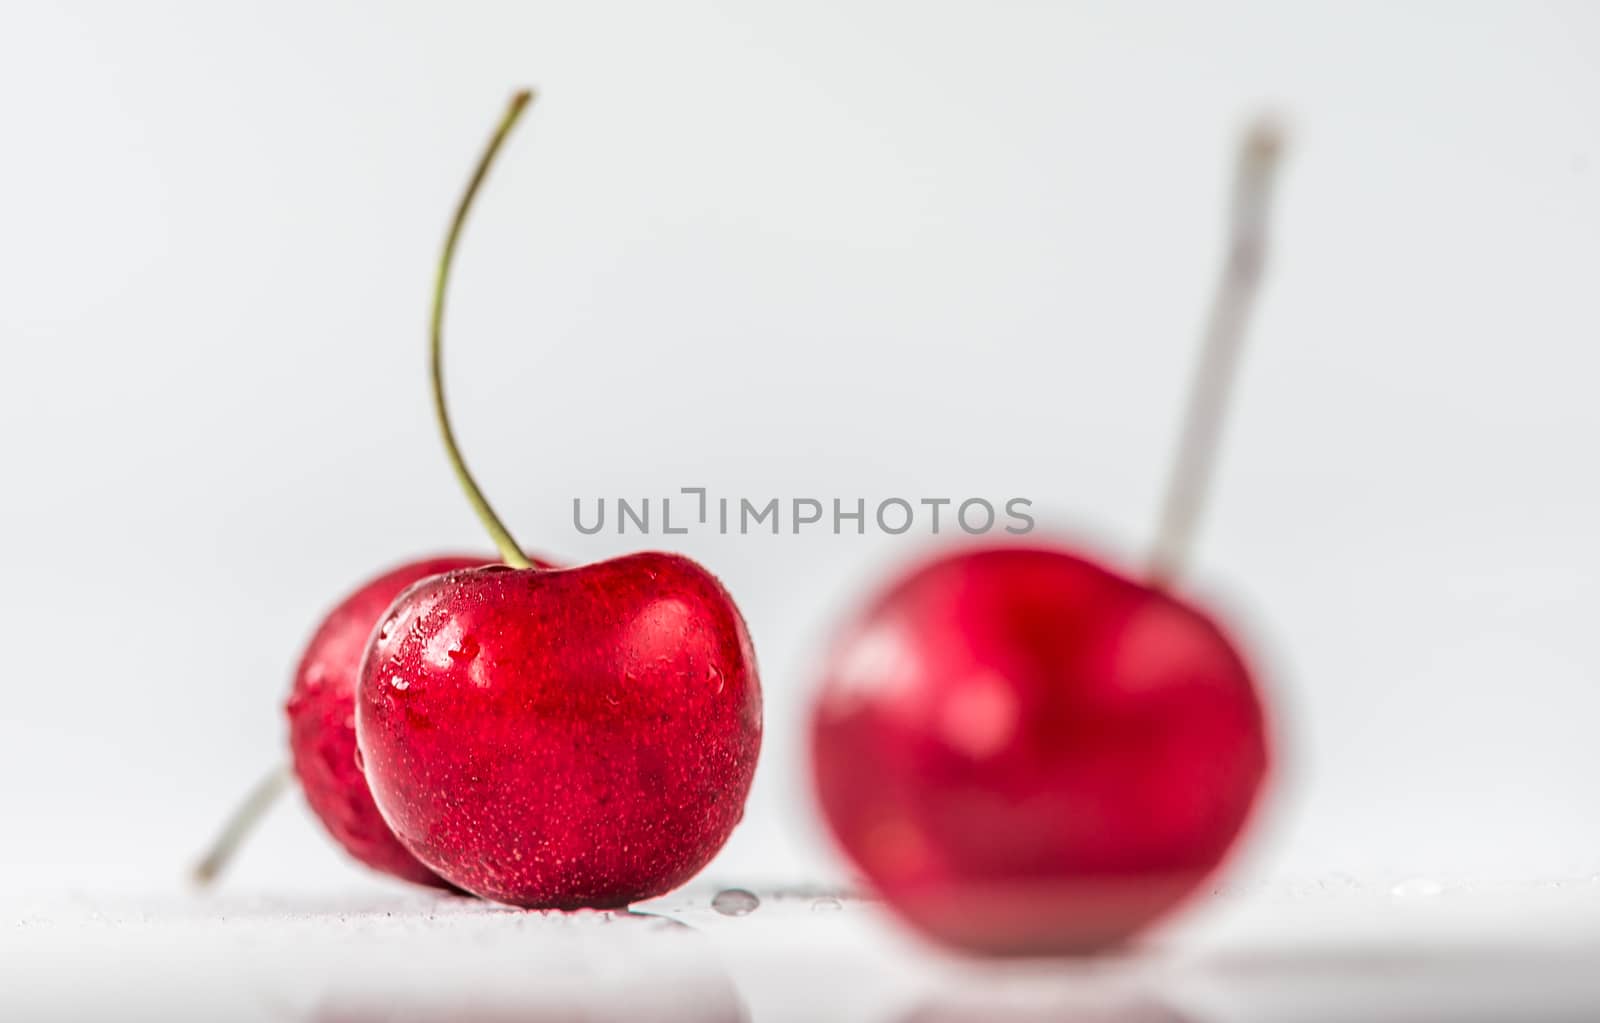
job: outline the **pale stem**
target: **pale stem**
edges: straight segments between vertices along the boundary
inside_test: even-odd
[[[1273,183],[1282,148],[1282,135],[1274,122],[1262,118],[1249,129],[1240,147],[1233,187],[1226,258],[1206,324],[1199,362],[1193,375],[1179,443],[1153,543],[1150,574],[1157,584],[1169,584],[1181,571],[1189,553],[1210,486],[1220,436],[1243,343],[1267,256],[1269,212]]]
[[[229,818],[209,849],[192,870],[192,878],[199,886],[207,886],[216,879],[231,860],[244,840],[287,787],[291,779],[291,772],[287,766],[279,766],[257,783]]]

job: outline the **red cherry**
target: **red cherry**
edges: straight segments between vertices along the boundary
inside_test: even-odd
[[[991,954],[1081,954],[1124,942],[1191,894],[1221,862],[1245,823],[1269,767],[1262,709],[1247,667],[1210,617],[1172,594],[1169,585],[1188,547],[1209,474],[1228,383],[1263,263],[1268,192],[1280,141],[1266,123],[1247,135],[1238,164],[1228,260],[1212,315],[1157,540],[1151,582],[1135,581],[1061,549],[1007,548],[970,551],[935,560],[891,585],[846,632],[830,663],[811,729],[814,776],[825,818],[845,851],[900,916],[931,938],[960,949]]]
[[[243,803],[195,869],[196,879],[203,884],[214,880],[292,775],[297,778],[314,813],[337,842],[357,860],[377,870],[414,883],[450,887],[405,851],[382,820],[357,762],[354,720],[356,681],[368,639],[393,600],[410,585],[430,576],[492,562],[483,556],[445,555],[409,562],[365,582],[325,615],[302,653],[284,709],[289,723],[291,770],[274,770]]]
[[[313,635],[297,666],[286,708],[293,768],[310,806],[332,837],[356,859],[375,869],[414,883],[448,886],[401,847],[378,812],[356,758],[355,691],[359,668],[368,640],[388,606],[408,586],[423,579],[459,569],[482,566],[493,559],[480,556],[442,556],[408,563],[366,582],[329,612]]]
[[[991,953],[1072,954],[1120,942],[1172,907],[1217,867],[1246,819],[1268,767],[1263,715],[1248,671],[1225,637],[1206,615],[1159,589],[1134,581],[1061,550],[1002,548],[954,554],[929,563],[892,585],[849,630],[831,662],[811,733],[815,779],[825,816],[839,842],[891,908],[936,940],[961,948]]]
[[[550,571],[483,568],[430,579],[409,590],[384,619],[361,671],[356,712],[358,737],[372,794],[398,838],[417,858],[461,888],[499,901],[535,908],[617,907],[659,895],[687,881],[719,850],[742,815],[761,741],[761,705],[750,641],[734,604],[713,576],[688,559],[669,554],[641,553],[578,568]]]
[[[356,716],[358,746],[376,804],[404,847],[458,888],[531,908],[616,907],[664,893],[692,877],[720,848],[741,816],[761,743],[760,693],[750,639],[733,601],[709,571],[676,554],[642,553],[573,569],[539,571],[529,562],[490,506],[463,461],[447,414],[442,379],[442,324],[450,265],[467,213],[501,144],[532,96],[515,95],[467,187],[448,232],[438,274],[431,333],[433,399],[438,424],[456,478],[508,564],[427,579],[400,595],[370,641],[358,681]]]

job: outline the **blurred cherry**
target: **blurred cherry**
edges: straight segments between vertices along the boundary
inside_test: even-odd
[[[1213,616],[1172,587],[1201,505],[1226,393],[1263,257],[1267,193],[1279,146],[1275,131],[1261,125],[1243,145],[1234,197],[1232,241],[1148,578],[1131,577],[1078,552],[1053,546],[979,548],[945,554],[892,582],[843,633],[830,658],[812,724],[813,773],[825,819],[843,849],[894,912],[926,936],[953,948],[986,954],[1039,955],[1086,953],[1124,942],[1194,892],[1222,861],[1248,818],[1269,768],[1268,744],[1260,699],[1249,668]]]

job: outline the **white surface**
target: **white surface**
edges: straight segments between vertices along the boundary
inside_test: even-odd
[[[1264,102],[1285,112],[1293,132],[1276,250],[1200,549],[1196,585],[1230,594],[1272,686],[1286,755],[1282,786],[1243,876],[1431,876],[1444,880],[1583,876],[1600,870],[1600,815],[1594,811],[1600,564],[1595,268],[1600,260],[1600,8],[1569,4],[1014,4],[96,3],[22,1],[0,7],[0,281],[0,407],[6,694],[0,717],[0,859],[12,889],[165,884],[284,742],[278,707],[296,651],[323,606],[381,565],[430,549],[486,546],[444,466],[424,398],[422,334],[436,242],[471,158],[513,84],[536,82],[545,94],[498,170],[463,247],[448,361],[462,439],[481,478],[525,545],[569,559],[597,558],[668,539],[577,535],[572,497],[658,495],[696,484],[737,496],[1029,495],[1055,527],[1131,559],[1146,541],[1219,244],[1220,205],[1234,129]],[[749,617],[765,673],[769,738],[748,815],[714,872],[758,881],[839,876],[810,808],[801,741],[813,671],[829,624],[929,538],[692,535],[675,544],[723,576]],[[236,875],[243,886],[358,884],[302,811],[275,818]]]
[[[876,906],[815,891],[765,892],[761,906],[745,917],[724,917],[710,909],[711,888],[694,888],[643,907],[652,915],[592,914],[542,916],[457,898],[392,892],[360,897],[81,897],[15,904],[0,947],[7,1017],[34,1020],[206,1020],[426,1023],[526,1020],[900,1023],[942,1021],[997,1023],[1300,1023],[1346,1020],[1571,1023],[1600,1015],[1600,979],[1592,968],[1600,945],[1600,880],[1546,886],[1442,887],[1431,896],[1373,888],[1338,878],[1230,896],[1230,927],[1204,940],[1161,938],[1140,951],[1090,962],[989,964],[954,961],[929,952],[886,925]]]

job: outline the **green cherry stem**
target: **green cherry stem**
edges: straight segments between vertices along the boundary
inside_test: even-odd
[[[1272,121],[1264,118],[1251,125],[1240,146],[1233,187],[1226,258],[1206,324],[1201,355],[1192,379],[1183,427],[1157,529],[1150,564],[1150,575],[1157,584],[1168,585],[1179,574],[1188,555],[1212,477],[1219,438],[1246,330],[1263,271],[1267,250],[1268,224],[1272,187],[1283,144],[1281,132]]]
[[[448,283],[458,241],[473,203],[500,148],[533,96],[532,90],[522,90],[514,95],[485,149],[455,211],[438,265],[431,320],[431,383],[435,415],[451,466],[473,509],[493,540],[505,563],[516,568],[532,568],[531,564],[484,496],[466,465],[457,443],[446,406],[443,387],[442,346],[443,324]]]
[[[431,319],[431,380],[434,411],[451,465],[472,506],[493,539],[505,563],[517,568],[533,567],[483,495],[464,462],[449,419],[443,392],[442,340],[445,299],[455,250],[471,207],[495,157],[509,133],[534,96],[530,89],[515,93],[483,153],[454,214],[438,266]],[[216,880],[250,832],[291,782],[291,771],[285,766],[276,768],[260,780],[231,815],[200,861],[191,870],[194,883],[206,887]]]

